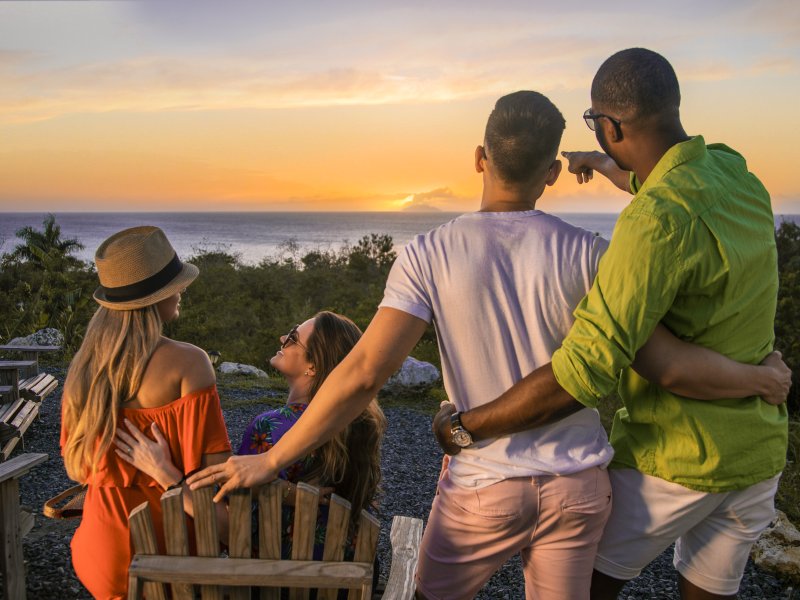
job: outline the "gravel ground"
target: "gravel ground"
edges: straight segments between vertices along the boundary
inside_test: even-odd
[[[65,474],[59,452],[60,388],[42,405],[40,417],[31,427],[26,435],[24,452],[46,452],[51,459],[35,468],[20,481],[22,504],[34,508],[37,513],[36,526],[24,540],[24,551],[27,568],[27,595],[29,599],[78,599],[91,598],[75,576],[70,559],[69,543],[78,521],[52,521],[41,516],[41,508],[45,500],[71,485]],[[389,426],[383,449],[383,471],[382,532],[379,547],[382,575],[387,576],[391,553],[388,538],[392,515],[405,515],[426,519],[435,488],[442,455],[430,432],[430,416],[407,408],[390,408],[386,410]],[[668,550],[649,566],[642,576],[626,586],[619,598],[627,600],[678,598],[676,574],[671,564],[671,551]],[[794,596],[792,588],[749,563],[739,595],[741,599],[786,600]],[[524,585],[519,558],[513,558],[495,574],[477,597],[481,599],[524,599]],[[256,405],[223,410],[233,444],[237,445],[245,427],[258,410]],[[225,400],[259,398],[258,391],[225,391]],[[64,370],[47,369],[63,381]]]

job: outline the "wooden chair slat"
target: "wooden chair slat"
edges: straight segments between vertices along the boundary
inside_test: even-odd
[[[329,510],[322,561],[343,561],[345,545],[347,541],[347,535],[349,527],[351,508],[350,502],[334,493],[330,500]]]
[[[158,547],[154,527],[152,521],[149,503],[145,502],[133,510],[129,516],[129,522],[131,535],[137,554],[158,555]],[[153,598],[157,600],[167,600],[166,588],[163,583],[146,582],[142,587],[144,593],[148,599]],[[138,585],[134,588],[139,589]]]
[[[229,494],[229,531],[228,552],[231,557],[240,558],[250,558],[252,554],[251,533],[252,512],[251,501],[251,493],[249,488],[235,490]]]
[[[10,423],[11,426],[23,432],[26,431],[27,427],[23,427],[25,423],[33,420],[38,412],[39,407],[37,403],[27,400],[25,400],[23,405]]]
[[[330,500],[328,520],[325,537],[325,542],[322,561],[339,561],[343,560],[349,526],[351,510],[351,502],[333,493]],[[337,589],[320,589],[317,597],[320,600],[336,600],[338,593]]]
[[[259,557],[263,559],[272,559],[279,560],[281,556],[281,537],[282,501],[286,483],[281,480],[277,480],[261,487],[259,493]],[[280,600],[280,588],[261,588],[260,593],[261,600]]]
[[[378,519],[365,510],[362,510],[360,517],[355,545],[354,562],[368,562],[373,565],[376,552],[380,526]],[[371,579],[369,586],[360,590],[351,589],[348,595],[348,600],[369,600],[371,593]]]
[[[296,485],[295,511],[292,538],[292,560],[311,560],[313,556],[313,551],[316,532],[316,525],[319,506],[319,489],[302,482]],[[309,590],[302,588],[292,588],[289,593],[290,600],[309,600]]]
[[[28,510],[20,510],[19,520],[20,536],[23,537],[29,533],[33,527],[35,523],[35,519],[33,514]]]
[[[183,557],[149,556],[137,554],[134,558],[129,571],[146,580],[168,582],[199,583],[212,579],[223,585],[241,585],[262,586],[267,584],[286,587],[303,586],[361,587],[362,583],[372,572],[372,564],[349,562],[295,561],[275,561],[263,559],[218,559],[207,557]]]
[[[183,492],[182,488],[166,491],[161,497],[161,504],[163,515],[163,524],[167,554],[173,556],[189,556],[189,545],[186,518],[183,505]],[[194,587],[187,584],[173,583],[171,587],[173,598],[177,600],[194,600]]]
[[[193,502],[195,529],[198,557],[219,557],[219,544],[215,504],[213,503],[214,487],[203,487],[193,491]],[[201,590],[201,597],[205,600],[222,600],[223,595],[220,587],[216,585],[202,585]]]
[[[20,388],[32,388],[46,377],[49,376],[45,373],[42,373],[19,381]]]
[[[261,487],[259,493],[259,557],[265,559],[281,559],[281,533],[282,501],[285,483],[277,480]]]
[[[251,489],[247,488],[235,490],[229,494],[229,530],[228,553],[233,558],[252,558],[252,544],[251,540],[252,520]],[[230,600],[250,600],[250,587],[234,587],[229,592]]]
[[[313,550],[319,501],[319,489],[304,483],[297,483],[296,490],[295,510],[292,539],[292,560],[311,560],[313,556]]]
[[[10,424],[11,421],[20,409],[27,401],[24,399],[18,399],[3,406],[2,414],[0,412],[0,419],[3,423]]]
[[[392,552],[391,568],[383,596],[383,600],[413,600],[415,592],[414,578],[419,556],[419,548],[423,531],[422,520],[413,518],[400,516],[395,516],[392,522],[390,537]]]

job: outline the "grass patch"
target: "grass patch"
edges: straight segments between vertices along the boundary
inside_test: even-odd
[[[379,405],[384,409],[389,408],[405,408],[417,411],[432,417],[438,412],[441,401],[449,399],[441,384],[429,387],[423,387],[416,389],[405,389],[401,391],[381,391],[378,396]]]
[[[288,386],[283,378],[275,377],[261,378],[245,375],[217,373],[217,385],[220,396],[222,408],[232,408],[244,406],[260,406],[279,407],[285,403],[288,395]]]

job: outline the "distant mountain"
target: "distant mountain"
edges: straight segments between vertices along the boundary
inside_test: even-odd
[[[433,206],[425,204],[413,204],[402,209],[403,212],[441,212],[441,210]]]

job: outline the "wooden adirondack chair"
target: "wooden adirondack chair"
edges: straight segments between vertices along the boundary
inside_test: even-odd
[[[376,518],[365,511],[361,513],[357,530],[354,561],[343,561],[350,516],[350,503],[334,494],[331,498],[322,561],[312,560],[320,490],[304,483],[297,484],[291,560],[281,560],[281,513],[284,483],[277,481],[261,488],[258,495],[258,558],[252,558],[251,530],[252,514],[250,489],[238,490],[229,496],[229,535],[228,556],[220,556],[212,488],[193,491],[194,518],[197,556],[189,556],[185,515],[183,509],[182,490],[166,491],[161,498],[167,555],[159,555],[149,505],[145,503],[134,509],[129,518],[135,553],[129,571],[129,600],[141,598],[143,591],[149,600],[169,598],[165,584],[170,583],[173,598],[191,600],[195,597],[193,585],[199,585],[203,600],[228,597],[232,600],[250,599],[250,586],[259,587],[261,600],[280,599],[280,587],[290,588],[290,599],[297,600],[309,598],[309,588],[318,588],[318,600],[336,600],[339,589],[349,589],[348,600],[370,600],[372,596],[373,566],[377,548],[379,524]],[[414,577],[423,522],[407,517],[394,517],[391,535],[393,551],[392,566],[383,599],[410,600],[414,595]]]
[[[0,465],[0,571],[4,573],[3,590],[3,597],[9,600],[25,599],[25,567],[23,557],[22,538],[30,531],[34,524],[33,514],[20,506],[19,479],[37,465],[47,460],[47,454],[22,454]]]

